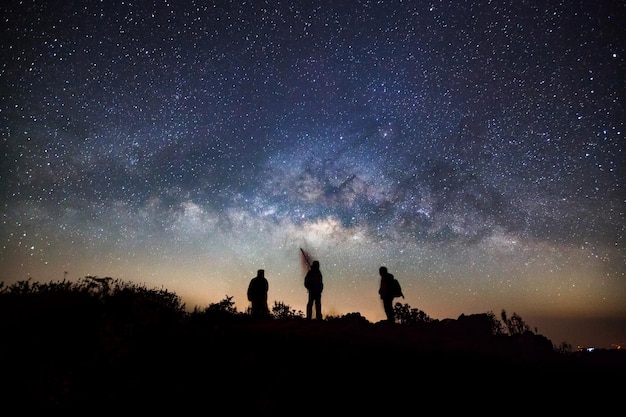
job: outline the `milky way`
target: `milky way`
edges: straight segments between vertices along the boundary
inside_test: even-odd
[[[371,1],[327,2],[9,1],[3,3],[0,54],[1,216],[0,281],[76,279],[86,275],[109,276],[176,291],[192,308],[233,296],[239,311],[246,310],[245,286],[261,267],[270,281],[269,297],[303,311],[307,298],[299,258],[301,247],[320,260],[326,286],[322,305],[326,316],[359,312],[373,322],[385,317],[378,295],[378,267],[385,264],[403,284],[407,303],[436,319],[489,311],[515,312],[556,343],[626,344],[625,151],[624,2],[618,1],[585,2]],[[580,322],[604,318],[620,322],[601,334],[585,333]],[[564,320],[574,319],[573,329],[564,329]]]

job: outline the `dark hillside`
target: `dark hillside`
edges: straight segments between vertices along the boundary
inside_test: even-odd
[[[130,411],[214,414],[221,413],[300,414],[394,412],[417,414],[436,407],[437,412],[476,411],[568,411],[592,404],[597,412],[617,403],[615,386],[626,376],[626,356],[623,351],[557,352],[548,338],[529,332],[518,334],[493,334],[483,315],[461,316],[456,320],[405,323],[370,323],[357,313],[309,323],[300,316],[260,319],[235,311],[228,301],[186,314],[176,294],[146,289],[114,281],[84,281],[79,284],[23,284],[0,292],[0,331],[2,335],[2,403],[10,410],[80,413]]]

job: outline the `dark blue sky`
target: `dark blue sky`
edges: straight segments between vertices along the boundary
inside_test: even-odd
[[[435,318],[502,309],[520,314],[532,326],[544,319],[603,317],[623,320],[608,336],[553,333],[556,343],[626,343],[626,316],[624,150],[624,3],[619,1],[585,2],[405,2],[215,2],[83,1],[65,2],[9,1],[3,3],[0,54],[1,219],[0,280],[12,282],[30,277],[42,281],[87,275],[112,276],[169,288],[187,298],[190,305],[213,302],[228,294],[245,310],[245,287],[258,268],[264,267],[270,281],[270,297],[302,309],[306,301],[298,259],[300,246],[319,257],[329,283],[323,306],[327,315],[359,311],[374,322],[384,316],[377,294],[378,266],[384,264],[405,283],[408,303]]]

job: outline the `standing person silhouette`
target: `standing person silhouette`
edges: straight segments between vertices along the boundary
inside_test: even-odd
[[[392,289],[392,283],[394,276],[388,272],[388,268],[382,265],[379,269],[379,273],[381,278],[380,283],[379,291],[378,292],[382,300],[384,309],[388,322],[395,323],[395,317],[393,307],[393,303],[394,295]]]
[[[306,319],[311,321],[314,304],[315,306],[316,319],[320,321],[322,320],[321,305],[321,296],[323,289],[323,285],[322,274],[320,270],[320,266],[319,261],[315,260],[312,263],[305,277],[304,284],[305,288],[308,290],[308,301],[306,309]]]
[[[247,292],[248,299],[251,303],[251,312],[253,316],[260,317],[265,317],[269,316],[269,310],[267,302],[267,297],[269,286],[267,279],[265,277],[263,268],[257,271],[257,276],[251,279]]]

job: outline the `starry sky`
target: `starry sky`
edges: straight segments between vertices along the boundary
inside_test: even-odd
[[[265,269],[271,301],[283,302],[298,312],[306,308],[300,247],[320,262],[325,284],[321,307],[325,316],[358,312],[373,323],[385,317],[378,294],[379,266],[384,265],[402,282],[406,303],[435,319],[456,318],[461,314],[513,312],[556,345],[609,347],[626,344],[625,147],[625,5],[623,1],[284,1],[7,1],[0,6],[0,196],[0,280],[8,284],[27,279],[43,282],[107,276],[177,293],[190,309],[232,297],[239,312],[247,310],[246,288],[258,269]]]

